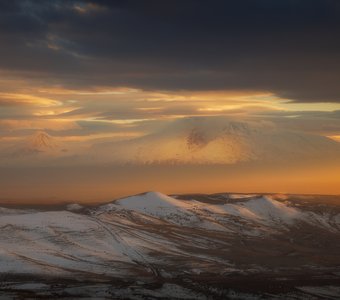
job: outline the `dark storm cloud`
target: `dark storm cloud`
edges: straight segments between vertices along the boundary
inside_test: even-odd
[[[340,86],[338,82],[340,75],[340,2],[336,0],[239,0],[235,1],[165,0],[106,1],[102,0],[84,1],[66,1],[0,0],[0,69],[41,78],[46,82],[72,87],[93,86],[128,86],[146,89],[191,90],[245,89],[270,91],[282,97],[304,102],[340,102]]]

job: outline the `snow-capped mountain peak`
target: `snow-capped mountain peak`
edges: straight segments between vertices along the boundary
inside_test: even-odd
[[[284,162],[299,161],[303,158],[317,159],[324,158],[326,152],[328,157],[339,157],[340,147],[338,143],[323,136],[283,129],[269,122],[257,123],[253,121],[234,120],[224,117],[211,119],[198,117],[174,121],[155,132],[145,136],[125,141],[102,143],[93,146],[96,153],[101,153],[97,158],[120,163],[150,164],[232,164],[250,162]]]
[[[38,152],[44,152],[55,149],[59,147],[59,145],[55,138],[43,131],[38,131],[28,138],[27,143],[27,148]]]

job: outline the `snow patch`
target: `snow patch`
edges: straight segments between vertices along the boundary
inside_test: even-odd
[[[76,212],[82,210],[84,207],[82,205],[75,203],[71,203],[73,204],[68,204],[66,207],[66,208],[68,211],[72,211]]]

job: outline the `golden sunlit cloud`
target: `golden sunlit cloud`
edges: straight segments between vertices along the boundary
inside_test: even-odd
[[[120,87],[118,88],[93,88],[90,90],[77,90],[67,89],[59,87],[53,88],[54,87],[50,88],[46,88],[38,89],[39,94],[40,93],[44,93],[54,95],[119,95],[135,93],[140,92],[140,90],[136,89]]]
[[[333,111],[340,110],[340,103],[307,103],[309,104],[301,103],[296,103],[289,101],[280,101],[277,106],[278,109],[282,109],[292,111],[326,111],[330,112]]]
[[[7,93],[0,93],[0,100],[5,101],[7,101],[13,103],[24,104],[28,104],[36,106],[44,107],[59,106],[63,104],[59,101],[43,97],[39,97],[39,96],[25,94]]]
[[[7,130],[23,130],[21,129],[39,130],[43,129],[45,130],[49,129],[54,130],[67,130],[81,128],[77,124],[69,120],[51,119],[46,120],[42,119],[38,119],[34,120],[0,120],[0,126],[1,128],[5,128]]]
[[[66,142],[84,142],[102,139],[105,140],[109,139],[112,140],[121,140],[134,138],[139,137],[144,135],[144,133],[136,131],[124,131],[126,132],[108,133],[103,133],[89,134],[84,136],[82,135],[76,135],[72,136],[72,135],[67,136],[59,137],[60,140]]]
[[[327,136],[330,138],[338,142],[340,142],[340,135],[330,135],[332,136]]]

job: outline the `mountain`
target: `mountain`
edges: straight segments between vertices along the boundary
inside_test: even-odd
[[[38,131],[35,133],[27,139],[26,144],[24,148],[25,148],[27,152],[46,152],[53,151],[59,148],[60,146],[56,139],[51,136],[45,132],[43,131]]]
[[[241,121],[223,117],[196,117],[177,120],[149,135],[126,141],[96,144],[93,148],[100,159],[117,162],[143,164],[232,164],[248,162],[289,162],[293,160],[310,159],[318,159],[328,157],[340,157],[340,147],[338,143],[326,137],[282,129],[269,122]]]
[[[2,147],[0,154],[3,159],[4,159],[4,163],[9,163],[18,161],[21,162],[28,162],[25,160],[28,156],[31,160],[33,158],[38,159],[42,158],[46,160],[51,157],[55,158],[66,154],[67,150],[64,143],[60,142],[54,137],[43,131],[38,131],[33,134],[25,139],[13,142],[6,147]]]
[[[283,129],[270,122],[260,122],[249,120],[242,121],[224,117],[194,117],[175,120],[159,128],[156,132],[128,140],[99,142],[93,141],[90,147],[79,142],[67,143],[42,131],[37,132],[24,140],[17,141],[0,149],[0,162],[5,165],[11,164],[28,165],[41,163],[45,165],[99,165],[103,164],[160,165],[231,165],[251,163],[270,164],[275,163],[292,164],[296,162],[317,160],[318,162],[340,160],[340,144],[326,137]]]
[[[74,204],[58,208],[41,207],[0,209],[0,276],[4,279],[0,285],[0,291],[5,295],[29,295],[33,297],[72,297],[77,296],[102,298],[195,299],[224,299],[234,295],[240,299],[266,299],[265,294],[271,299],[282,299],[312,296],[316,299],[329,291],[329,299],[335,299],[340,289],[340,197],[332,196],[265,195],[220,194],[208,195],[185,195],[169,196],[156,192],[148,192],[96,206],[81,206]]]

